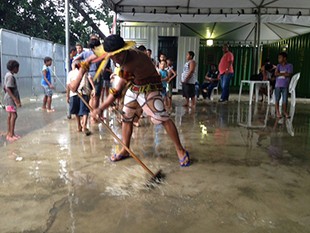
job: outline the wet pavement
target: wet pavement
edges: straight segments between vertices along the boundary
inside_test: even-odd
[[[146,118],[142,122],[142,126],[134,129],[132,149],[154,172],[161,168],[166,177],[162,183],[152,188],[145,186],[149,177],[139,165],[132,159],[112,164],[108,159],[110,155],[118,151],[120,147],[104,128],[95,126],[91,128],[93,133],[89,138],[76,131],[76,120],[66,120],[66,107],[63,96],[58,96],[53,103],[56,109],[55,113],[40,112],[40,102],[26,102],[19,112],[16,130],[23,137],[16,142],[8,143],[4,140],[4,136],[0,136],[0,233],[26,232],[73,233],[137,232],[162,233],[184,232],[188,233],[213,232],[219,233],[262,232],[292,232],[301,233],[310,231],[310,104],[297,103],[296,108],[291,110],[291,119],[276,120],[273,106],[268,107],[265,103],[257,103],[250,107],[247,102],[223,104],[200,101],[195,111],[184,110],[180,99],[175,100],[176,105],[171,115],[179,130],[182,141],[191,154],[193,163],[189,168],[179,168],[173,145],[161,126],[152,126]],[[120,127],[115,116],[112,112],[108,122],[116,133],[120,136]],[[0,131],[2,135],[6,129],[6,113],[0,109]]]

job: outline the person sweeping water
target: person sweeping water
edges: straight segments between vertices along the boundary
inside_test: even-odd
[[[122,138],[124,145],[129,148],[132,134],[133,122],[137,116],[137,110],[141,107],[154,124],[162,124],[175,145],[176,150],[179,160],[180,167],[187,167],[191,164],[189,153],[185,150],[180,141],[177,129],[174,123],[169,117],[165,109],[161,94],[162,86],[161,79],[153,64],[147,55],[142,52],[132,49],[135,44],[133,41],[125,42],[119,35],[111,35],[106,38],[104,42],[104,51],[98,47],[93,48],[95,56],[91,57],[82,64],[78,78],[71,83],[70,87],[72,91],[76,91],[82,78],[83,73],[87,71],[90,62],[96,60],[96,56],[100,58],[100,56],[110,57],[114,63],[119,64],[121,70],[120,74],[121,80],[115,88],[111,88],[108,96],[102,104],[91,112],[92,117],[102,116],[103,111],[109,107],[113,102],[117,98],[122,94],[122,90],[128,81],[130,82],[129,88],[126,92],[124,99],[123,115],[122,120]],[[114,162],[128,158],[130,155],[124,146],[121,151],[117,154],[112,155],[110,159]]]

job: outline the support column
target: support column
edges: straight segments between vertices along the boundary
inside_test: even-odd
[[[69,8],[69,0],[65,0],[65,60],[66,74],[66,78],[70,68],[69,69],[70,63],[70,59],[69,55],[70,45],[70,32],[69,27],[70,23]]]

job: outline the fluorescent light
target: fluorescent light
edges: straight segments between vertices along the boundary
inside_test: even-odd
[[[206,42],[207,46],[213,46],[213,42],[215,42],[211,39],[208,39]]]

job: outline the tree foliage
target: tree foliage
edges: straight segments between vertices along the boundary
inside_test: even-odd
[[[22,33],[27,35],[52,41],[56,43],[64,44],[65,40],[65,0],[0,0],[0,28],[4,28],[10,30]],[[85,20],[79,13],[77,9],[73,8],[71,3],[70,12],[70,40],[72,45],[78,42],[87,43],[90,33],[96,33],[90,26],[90,22]],[[113,21],[111,15],[109,15],[109,9],[103,5],[103,2],[98,6],[94,8],[90,7],[89,3],[91,0],[82,1],[76,0],[70,0],[73,1],[78,1],[77,5],[88,14],[89,18],[93,20],[93,22],[99,26],[101,21],[106,22],[109,27],[111,27]]]

